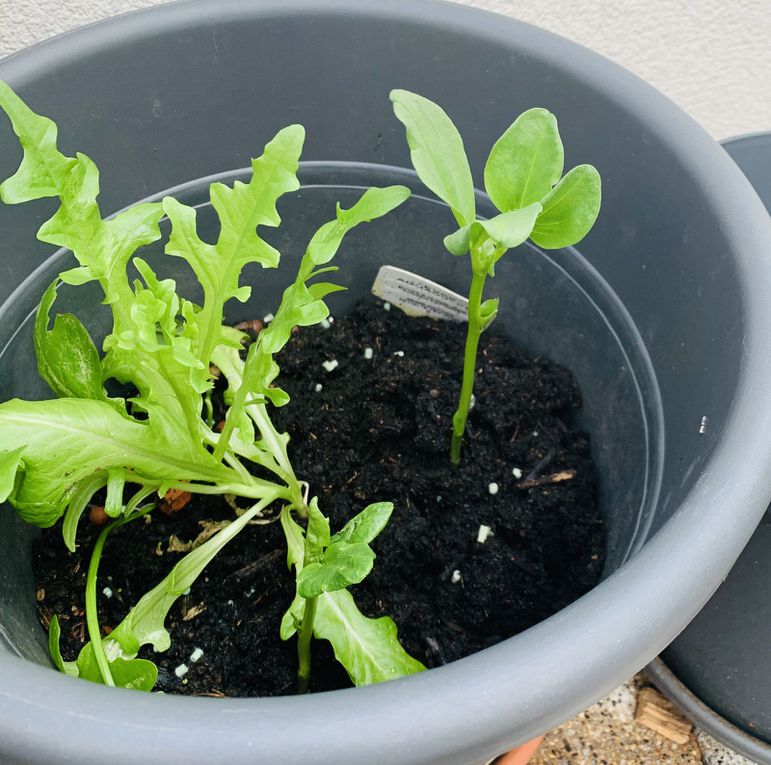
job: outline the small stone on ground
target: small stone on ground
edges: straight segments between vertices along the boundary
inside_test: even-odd
[[[703,761],[704,765],[755,765],[755,762],[731,750],[704,731],[697,730],[696,737],[703,754]]]

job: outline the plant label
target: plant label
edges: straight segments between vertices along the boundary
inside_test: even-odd
[[[450,320],[458,322],[467,320],[468,299],[437,283],[426,278],[403,269],[387,265],[380,268],[371,290],[374,295],[394,305],[410,316],[427,316],[434,319]]]

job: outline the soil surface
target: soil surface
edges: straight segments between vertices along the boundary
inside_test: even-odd
[[[390,523],[373,544],[377,557],[372,574],[351,590],[361,610],[371,616],[391,615],[406,649],[430,668],[458,659],[524,630],[569,604],[599,582],[604,560],[604,525],[597,508],[595,475],[587,435],[569,426],[581,398],[572,374],[547,360],[530,357],[493,332],[482,336],[472,412],[460,470],[449,462],[451,422],[459,388],[466,325],[411,318],[371,300],[328,326],[300,330],[280,357],[281,383],[293,400],[275,414],[275,421],[291,435],[290,454],[298,476],[308,481],[334,531],[371,501],[391,500],[396,505]],[[295,591],[281,528],[278,522],[249,526],[214,559],[187,595],[178,599],[167,620],[173,645],[164,655],[143,649],[160,667],[158,688],[167,692],[232,696],[289,694],[295,692],[296,647],[279,639],[279,623]],[[174,549],[216,523],[233,519],[233,510],[220,498],[196,497],[183,509],[168,516],[158,511],[111,534],[100,566],[100,621],[106,633],[185,554]],[[45,532],[35,546],[34,557],[40,620],[46,628],[54,613],[61,619],[63,657],[74,658],[86,636],[83,603],[88,556],[98,531],[83,515],[76,554],[67,553],[59,525]],[[312,690],[326,690],[351,684],[325,641],[315,641]],[[485,542],[477,541],[482,524],[492,530]],[[190,670],[180,679],[174,670],[184,662]],[[339,365],[328,373],[322,364],[333,359]],[[196,663],[189,658],[197,647],[204,653]]]

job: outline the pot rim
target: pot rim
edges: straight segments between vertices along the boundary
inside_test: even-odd
[[[668,665],[660,655],[646,667],[644,671],[659,690],[678,705],[693,722],[720,742],[755,762],[771,765],[771,743],[730,721],[714,708],[702,700]],[[724,139],[720,143],[729,154],[734,150],[760,143],[766,150],[771,147],[771,131],[755,131]]]
[[[380,765],[396,765],[411,756],[414,761],[457,763],[489,757],[532,738],[582,710],[650,661],[685,625],[713,593],[751,535],[771,498],[771,488],[760,478],[771,471],[771,445],[759,437],[771,431],[771,407],[763,407],[764,386],[771,375],[771,333],[764,331],[763,303],[771,288],[771,221],[743,175],[713,139],[669,100],[625,69],[578,45],[514,19],[438,0],[389,0],[363,5],[357,0],[229,0],[215,4],[202,0],[187,0],[109,19],[46,41],[0,62],[0,77],[18,87],[69,59],[155,34],[158,28],[177,31],[204,21],[287,17],[309,12],[371,19],[392,18],[447,31],[457,31],[516,48],[572,73],[580,71],[584,82],[632,114],[678,154],[736,249],[735,269],[746,303],[746,335],[735,403],[727,419],[723,438],[707,461],[704,473],[676,512],[631,560],[576,602],[531,629],[486,650],[439,669],[384,684],[311,696],[264,699],[203,699],[134,694],[78,682],[9,654],[0,654],[0,741],[34,762],[67,761],[83,755],[82,742],[93,736],[100,754],[117,764],[142,761],[218,761],[220,739],[226,737],[230,763],[299,761],[317,751],[336,763],[362,762],[377,750]],[[740,465],[754,480],[733,486],[725,481]],[[311,744],[298,741],[297,720],[313,733]],[[757,435],[758,449],[744,449],[746,434]],[[34,724],[20,725],[22,708],[34,714]],[[340,736],[340,720],[356,735]],[[458,750],[459,728],[466,748]],[[109,727],[109,738],[98,735]]]

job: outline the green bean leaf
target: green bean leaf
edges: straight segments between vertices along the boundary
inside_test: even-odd
[[[562,175],[564,164],[564,152],[555,116],[546,109],[534,108],[522,113],[496,142],[491,151],[484,170],[485,187],[489,196],[499,210],[506,211],[521,209],[539,201],[549,193]]]
[[[573,168],[542,201],[543,209],[536,222],[531,235],[532,241],[543,248],[556,249],[576,244],[590,231],[598,216],[601,203],[601,179],[597,170],[591,165],[584,164]]]
[[[441,107],[423,96],[404,90],[391,90],[390,97],[396,117],[405,125],[407,142],[409,146],[413,165],[423,183],[441,199],[449,205],[460,227],[472,223],[476,214],[474,186],[462,139],[456,127]]]

